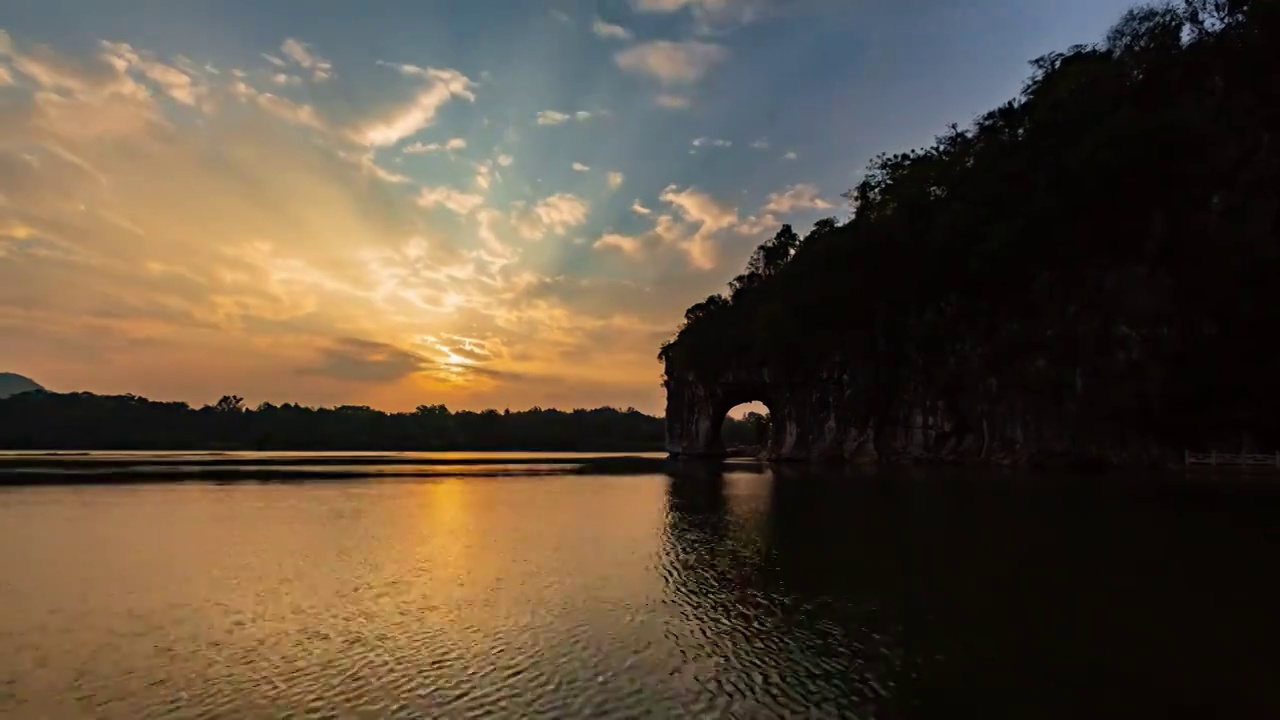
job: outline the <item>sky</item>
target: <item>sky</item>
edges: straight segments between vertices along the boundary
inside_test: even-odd
[[[1018,93],[1032,57],[1100,37],[1130,4],[1121,0],[515,0],[249,0],[9,0],[0,14],[0,370],[25,374],[52,390],[128,393],[201,405],[231,393],[256,402],[367,405],[392,411],[441,402],[453,409],[616,406],[659,413],[663,400],[656,350],[675,332],[687,306],[725,288],[755,247],[787,222],[803,234],[817,218],[849,216],[841,198],[874,154],[926,145],[951,122],[963,124]]]

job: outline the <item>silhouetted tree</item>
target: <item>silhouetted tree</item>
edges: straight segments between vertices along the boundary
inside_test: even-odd
[[[185,403],[155,402],[133,395],[103,396],[86,393],[63,394],[42,392],[17,394],[0,400],[0,449],[180,449],[225,448],[273,450],[565,450],[660,451],[664,437],[663,421],[630,408],[623,412],[612,408],[562,410],[534,408],[526,411],[451,412],[443,405],[422,405],[410,413],[386,413],[364,406],[313,408],[287,403],[278,406],[263,402],[254,409],[245,409],[242,398],[227,395],[214,404],[195,411]]]
[[[244,410],[244,401],[242,397],[232,395],[222,396],[212,408],[218,412],[240,412]]]

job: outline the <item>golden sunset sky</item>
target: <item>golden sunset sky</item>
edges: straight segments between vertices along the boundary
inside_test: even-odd
[[[964,122],[1017,92],[1030,57],[1099,36],[1127,4],[1116,0],[984,0],[974,3],[784,0],[643,0],[539,2],[326,2],[16,0],[0,14],[0,369],[29,376],[52,390],[124,393],[203,404],[233,392],[254,403],[363,404],[394,411],[434,402],[457,408],[631,406],[657,413],[662,403],[657,346],[674,332],[687,305],[723,288],[755,246],[787,221],[803,234],[821,216],[848,216],[840,198],[872,155],[926,143],[950,121]]]

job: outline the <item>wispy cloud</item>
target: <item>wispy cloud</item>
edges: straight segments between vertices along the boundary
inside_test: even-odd
[[[467,214],[484,204],[485,197],[481,195],[469,193],[445,186],[437,187],[425,187],[421,189],[416,201],[418,205],[428,208],[442,206],[458,214]]]
[[[718,239],[729,231],[737,229],[740,224],[738,211],[732,205],[693,187],[682,188],[670,184],[660,193],[659,200],[669,206],[669,210],[655,216],[652,211],[636,201],[632,207],[633,212],[653,219],[653,228],[640,235],[626,235],[610,232],[597,239],[593,246],[597,250],[616,250],[633,259],[638,259],[659,248],[672,248],[684,256],[690,267],[702,271],[716,267],[719,258]]]
[[[512,225],[521,236],[530,240],[540,240],[548,234],[562,235],[570,229],[581,225],[586,221],[590,208],[589,204],[583,199],[570,193],[558,193],[538,201],[531,207],[522,202],[514,203],[511,219]]]
[[[826,209],[834,206],[820,197],[818,188],[814,185],[809,183],[801,183],[789,186],[782,191],[770,194],[762,208],[763,212],[786,213],[801,209]]]
[[[606,22],[597,16],[592,23],[592,30],[595,35],[602,38],[621,40],[632,40],[633,34],[623,26]]]
[[[317,81],[323,81],[332,77],[332,63],[313,52],[307,44],[292,38],[287,38],[280,47],[280,53],[291,59],[299,66],[312,72],[312,78]]]
[[[456,151],[464,149],[468,146],[465,139],[459,137],[450,139],[444,143],[434,142],[430,143],[415,142],[403,148],[404,154],[419,154]]]
[[[457,98],[474,101],[476,97],[472,91],[475,83],[458,71],[450,69],[422,68],[413,65],[379,62],[379,64],[394,68],[403,75],[421,80],[424,84],[410,99],[387,107],[358,122],[351,130],[352,137],[358,141],[374,147],[383,147],[393,145],[431,125],[440,109],[452,99]]]
[[[796,160],[798,157],[797,153],[793,151],[787,151],[782,157],[782,159],[787,160]]]
[[[655,96],[655,105],[669,109],[687,109],[692,106],[692,102],[690,98],[683,96],[663,93]]]
[[[632,7],[638,12],[659,13],[672,13],[688,10],[694,19],[695,30],[701,34],[709,34],[731,29],[754,22],[762,18],[769,8],[770,0],[631,0]]]
[[[569,121],[572,117],[568,114],[552,110],[545,110],[537,113],[536,118],[537,125],[555,125],[562,124]]]
[[[693,140],[691,143],[694,147],[713,147],[726,148],[732,146],[732,142],[728,140],[717,138],[700,137]]]
[[[241,80],[235,80],[229,86],[230,93],[243,102],[253,102],[270,114],[289,123],[306,126],[318,130],[325,130],[327,126],[313,106],[303,103],[299,103],[271,93],[261,92]]]
[[[565,127],[544,136],[531,130],[539,105],[513,105],[515,124],[484,88],[499,87],[499,67],[476,83],[456,69],[384,62],[367,79],[321,57],[316,47],[297,40],[236,60],[161,56],[124,44],[96,44],[74,58],[40,46],[0,55],[6,102],[0,109],[0,354],[25,367],[41,362],[77,368],[78,376],[50,374],[58,385],[176,397],[233,390],[256,400],[347,401],[397,408],[430,399],[470,408],[487,402],[548,404],[552,386],[576,405],[591,397],[653,400],[651,351],[689,302],[724,282],[706,269],[735,260],[749,243],[741,234],[775,218],[761,211],[743,219],[732,203],[687,185],[646,187],[651,167],[633,177],[616,170],[654,150],[640,131],[630,153],[587,156],[576,143],[548,156],[534,144],[539,136],[575,143],[572,127],[605,119],[615,98],[606,93],[546,111],[540,119]],[[698,98],[696,82],[720,61],[691,72],[655,61],[638,72],[681,108]],[[123,353],[112,361],[106,339],[132,342],[161,337],[176,350],[154,357]],[[105,357],[93,366],[68,361],[49,344],[76,342]],[[585,262],[560,262],[572,242],[598,248]],[[207,361],[230,343],[240,351],[214,369]],[[594,201],[622,211],[620,219],[595,210]],[[574,382],[556,385],[563,367],[573,367]],[[635,203],[610,194],[634,185]],[[315,70],[334,73],[324,86],[315,85]],[[31,299],[29,308],[4,303],[5,297]],[[183,183],[155,183],[155,177],[183,177]],[[586,175],[567,181],[569,167]]]
[[[595,249],[616,249],[624,254],[633,258],[640,258],[643,254],[643,240],[637,237],[613,233],[605,233],[592,244]]]
[[[700,41],[681,41],[656,40],[638,44],[617,52],[614,57],[616,64],[625,71],[653,78],[666,85],[687,85],[697,83],[715,66],[729,58],[729,51],[721,45]]]
[[[537,125],[558,125],[566,123],[572,120],[576,120],[582,123],[604,113],[581,110],[572,113],[568,113],[552,110],[544,110],[537,113],[535,117]]]
[[[756,140],[751,143],[751,148],[759,150],[765,150],[769,149],[771,145],[767,138],[761,138]]]

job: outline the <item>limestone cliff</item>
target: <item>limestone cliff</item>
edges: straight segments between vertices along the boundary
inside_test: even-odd
[[[1181,450],[1117,427],[1096,415],[1105,391],[1091,394],[1082,387],[1073,397],[1011,382],[1003,391],[998,378],[991,377],[962,391],[952,382],[930,384],[927,372],[899,383],[888,379],[881,368],[851,364],[841,357],[811,376],[788,375],[762,368],[751,369],[741,366],[711,377],[667,364],[666,436],[668,452],[677,457],[721,457],[725,452],[718,433],[728,410],[746,401],[766,404],[772,421],[764,457],[771,460],[830,460],[856,462],[940,461],[1003,464],[1085,464],[1170,465],[1180,460]]]

